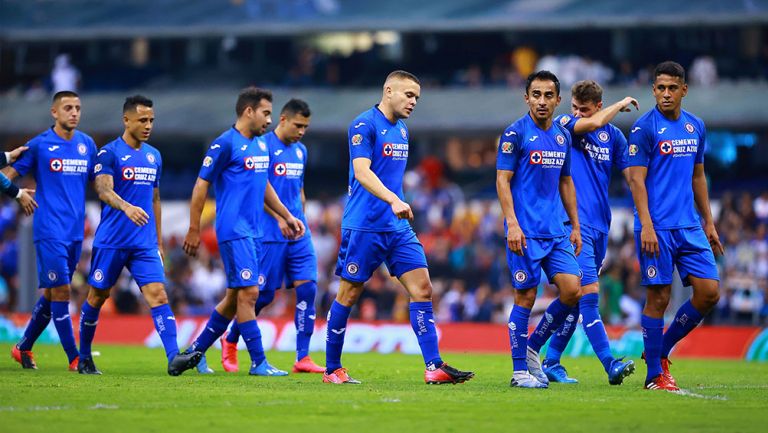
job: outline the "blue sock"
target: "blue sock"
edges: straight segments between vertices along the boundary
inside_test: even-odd
[[[227,333],[226,341],[233,344],[237,343],[241,335],[239,327],[237,321],[233,320],[231,325]]]
[[[179,352],[177,340],[177,331],[175,317],[169,305],[164,304],[151,309],[151,313],[156,330],[161,339],[169,363]]]
[[[252,320],[240,323],[238,325],[241,332],[252,361],[252,366],[257,366],[267,359],[266,358],[263,347],[261,333],[256,320]]]
[[[551,338],[546,354],[545,364],[554,365],[560,363],[562,353],[566,348],[578,324],[579,310],[579,306],[577,306],[572,308],[563,324]]]
[[[645,358],[647,366],[647,370],[646,383],[657,376],[662,373],[661,360],[661,354],[663,339],[663,331],[664,323],[663,319],[652,318],[643,314],[641,318],[641,322],[645,351]]]
[[[590,342],[592,347],[598,358],[603,365],[606,372],[610,371],[610,366],[614,359],[611,353],[610,346],[606,331],[599,312],[599,298],[597,293],[590,293],[582,296],[579,302],[579,306],[582,317],[582,326]]]
[[[341,357],[347,323],[351,311],[351,307],[342,306],[338,301],[334,301],[329,312],[328,318],[326,340],[326,372],[330,374],[337,369],[341,367]]]
[[[701,321],[703,317],[701,313],[693,306],[690,300],[689,300],[681,306],[677,312],[673,321],[664,334],[661,355],[662,358],[668,358],[670,352],[677,342],[678,342],[691,332]]]
[[[426,367],[429,369],[440,367],[443,363],[440,357],[438,345],[438,338],[435,325],[432,301],[424,302],[411,302],[409,307],[410,315],[410,321],[413,329],[416,334]]]
[[[537,326],[533,334],[528,340],[528,346],[537,352],[539,352],[541,348],[549,338],[564,322],[572,308],[562,303],[559,299],[555,299],[547,308],[544,315]]]
[[[224,333],[230,320],[223,316],[217,311],[214,309],[203,331],[186,351],[199,351],[205,353],[210,346]]]
[[[81,359],[91,358],[91,347],[95,335],[100,309],[92,306],[86,301],[82,304],[79,335],[80,337],[80,355]]]
[[[51,315],[62,346],[67,355],[69,362],[72,362],[79,354],[76,346],[72,324],[69,312],[69,301],[53,301],[51,304]]]
[[[317,287],[315,281],[310,281],[295,288],[296,298],[296,304],[294,321],[297,333],[296,340],[296,361],[300,360],[308,356],[310,340],[314,330],[316,313],[314,304]]]
[[[528,371],[526,359],[528,340],[528,326],[531,310],[527,308],[518,305],[514,305],[509,317],[508,329],[509,333],[511,351],[513,362],[513,371]]]
[[[43,296],[41,296],[35,305],[29,322],[26,328],[23,336],[17,345],[19,350],[26,351],[30,350],[35,342],[46,328],[51,318],[51,302]]]

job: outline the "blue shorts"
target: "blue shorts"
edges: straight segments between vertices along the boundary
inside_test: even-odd
[[[393,232],[370,232],[346,229],[342,229],[342,237],[335,274],[349,281],[362,283],[368,280],[383,261],[386,265],[390,274],[398,278],[409,271],[420,268],[427,268],[427,262],[423,247],[411,228]]]
[[[158,248],[132,249],[125,249],[93,247],[91,262],[91,269],[88,281],[90,285],[97,289],[105,290],[113,287],[117,281],[124,267],[128,268],[132,276],[140,288],[151,283],[165,283],[163,263]]]
[[[306,235],[296,241],[284,242],[262,242],[262,254],[260,264],[259,284],[263,290],[276,290],[281,288],[284,282],[288,286],[296,281],[308,280],[317,281],[317,260],[314,248],[310,236]]]
[[[52,288],[70,284],[73,275],[80,257],[82,241],[68,242],[56,240],[40,240],[35,242],[39,288]]]
[[[508,264],[512,277],[512,283],[514,288],[519,290],[528,289],[538,286],[542,269],[543,269],[550,283],[553,283],[553,279],[556,274],[562,273],[580,276],[580,270],[571,244],[567,236],[550,239],[542,239],[526,238],[527,249],[524,249],[524,256],[519,256],[513,253],[507,245],[506,250]]]
[[[261,255],[261,242],[256,238],[243,238],[218,243],[221,257],[227,278],[227,287],[231,289],[261,285],[259,281],[259,258]]]
[[[608,234],[599,231],[589,226],[581,225],[582,245],[581,253],[576,258],[577,262],[581,270],[582,274],[581,286],[584,286],[598,282],[601,268],[606,254],[608,242]],[[570,238],[571,229],[571,225],[566,225],[567,235]]]
[[[652,285],[666,285],[673,283],[673,271],[676,266],[684,286],[690,286],[688,276],[692,276],[706,279],[719,280],[719,275],[713,252],[702,227],[694,227],[665,230],[656,230],[660,253],[658,257],[652,257],[642,253],[641,232],[636,230],[634,234],[642,279],[641,284],[645,286]]]

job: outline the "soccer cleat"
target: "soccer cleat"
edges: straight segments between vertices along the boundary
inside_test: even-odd
[[[257,366],[252,365],[249,371],[249,375],[266,376],[287,376],[289,372],[278,369],[275,367],[270,365],[266,359]]]
[[[567,372],[565,368],[559,362],[549,365],[545,359],[543,366],[543,370],[547,377],[551,382],[571,384],[577,384],[578,380],[574,378],[569,377]]]
[[[676,380],[675,379],[671,374],[670,370],[671,360],[670,362],[668,358],[661,358],[661,364],[663,373],[666,377],[668,382],[669,382],[675,386],[677,386]]]
[[[535,376],[526,371],[519,372],[514,372],[510,384],[511,387],[526,388],[539,389],[543,389],[548,388],[548,385],[540,382]]]
[[[453,384],[462,383],[471,379],[475,376],[473,372],[461,371],[454,368],[443,362],[439,367],[425,370],[425,377],[424,379],[426,384]]]
[[[354,379],[349,376],[345,368],[339,368],[328,374],[326,371],[323,375],[323,383],[344,384],[362,384],[359,380]]]
[[[549,384],[549,380],[546,375],[542,369],[539,353],[534,350],[531,347],[527,347],[527,353],[526,358],[528,370],[530,373],[532,375],[540,382],[547,385]]]
[[[645,384],[645,389],[652,390],[663,390],[673,392],[681,390],[675,384],[670,382],[667,377],[663,374],[659,374],[654,378],[649,381]]]
[[[69,371],[76,372],[78,371],[79,357],[80,356],[76,356],[70,363],[68,367]]]
[[[629,376],[634,372],[635,368],[635,364],[633,360],[624,361],[624,357],[620,358],[614,359],[611,363],[608,373],[609,384],[614,385],[618,385],[622,384],[624,379]]]
[[[215,370],[213,370],[208,366],[205,354],[204,353],[199,362],[196,367],[196,368],[199,374],[213,374]]]
[[[237,349],[237,343],[231,343],[226,340],[227,332],[225,332],[222,336],[220,340],[222,349],[222,356],[221,361],[224,371],[229,372],[239,372]]]
[[[94,363],[92,358],[80,358],[77,366],[77,370],[79,374],[95,375],[100,375],[103,373],[97,369]]]
[[[34,356],[32,351],[23,351],[19,349],[17,345],[14,345],[11,351],[11,355],[13,359],[17,362],[25,369],[38,369],[34,360]]]
[[[325,373],[325,368],[316,364],[309,356],[306,356],[300,360],[296,361],[291,372],[296,373]]]
[[[193,368],[197,366],[203,356],[203,353],[198,351],[187,351],[176,354],[173,359],[169,362],[167,371],[170,376],[179,376],[185,371]]]

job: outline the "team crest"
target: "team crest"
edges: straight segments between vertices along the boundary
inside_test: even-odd
[[[62,160],[57,158],[58,159],[51,159],[49,164],[51,172],[61,172],[63,168],[63,165]]]
[[[155,156],[151,153],[147,153],[146,156],[147,160],[152,164],[155,164],[156,160]]]
[[[51,282],[56,281],[57,277],[57,273],[55,271],[51,270],[49,272],[48,270],[47,276],[48,278]]]
[[[81,155],[86,155],[87,153],[87,148],[85,144],[83,143],[79,143],[77,147],[78,153]]]
[[[514,277],[515,281],[519,283],[524,283],[528,278],[527,274],[524,270],[519,270],[515,272]]]
[[[265,142],[263,140],[259,139],[258,142],[259,147],[262,152],[266,152],[267,151],[267,147]]]
[[[355,134],[351,139],[352,146],[353,145],[358,145],[362,143],[362,140],[363,138],[361,134]]]
[[[685,127],[686,131],[692,134],[695,132],[695,127],[689,122],[685,124]]]
[[[301,149],[296,149],[296,155],[299,159],[303,160],[303,153]]]
[[[124,167],[122,171],[122,176],[123,180],[129,181],[134,179],[135,173],[133,167]]]
[[[353,262],[347,265],[346,269],[349,275],[356,275],[359,271],[359,265]]]
[[[669,155],[673,153],[673,147],[670,141],[667,140],[659,142],[659,150],[661,155]]]
[[[93,274],[93,277],[94,281],[99,282],[103,281],[104,277],[103,271],[100,269],[96,269]]]
[[[95,173],[99,173],[102,169],[102,165],[101,163],[97,163],[94,167],[94,171]]]
[[[565,137],[563,136],[558,134],[557,136],[556,134],[556,140],[558,144],[562,146],[563,145],[565,144]]]
[[[537,165],[538,165],[542,164],[542,160],[543,160],[542,156],[541,151],[531,151],[529,156],[530,164]]]
[[[657,269],[655,266],[651,265],[646,270],[646,274],[648,278],[652,279],[656,277],[658,273]]]
[[[570,120],[571,118],[567,115],[563,115],[560,120],[559,122],[561,126],[565,126]]]
[[[266,281],[266,277],[262,274],[261,273],[258,277],[258,285],[263,287]]]
[[[512,153],[513,148],[513,144],[510,142],[506,141],[502,143],[501,148],[502,153]]]
[[[393,152],[393,148],[391,143],[384,143],[382,150],[382,154],[387,157],[392,156]]]
[[[208,156],[206,156],[203,161],[203,166],[205,167],[209,167],[212,165],[213,161],[212,157]]]
[[[630,144],[628,148],[628,150],[629,156],[633,156],[637,155],[638,151],[638,146],[635,144]]]
[[[241,279],[246,280],[250,280],[252,276],[252,272],[251,270],[246,268],[246,269],[241,270],[240,275]]]
[[[286,170],[286,165],[283,163],[279,163],[274,165],[274,174],[278,176],[283,176],[286,174],[287,168]]]
[[[405,140],[407,140],[407,133],[405,129],[401,127],[400,129],[402,138]]]
[[[606,143],[608,142],[610,137],[608,133],[604,131],[600,131],[602,132],[598,133],[598,140],[604,143]]]

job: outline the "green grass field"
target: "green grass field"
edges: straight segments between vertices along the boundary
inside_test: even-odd
[[[104,376],[84,376],[66,371],[66,360],[59,346],[41,345],[34,348],[39,371],[22,370],[8,355],[11,345],[0,345],[0,432],[247,432],[411,432],[569,432],[734,432],[763,431],[768,423],[768,364],[727,361],[678,360],[672,369],[682,387],[689,392],[685,395],[643,390],[644,365],[620,387],[609,386],[597,360],[585,358],[565,360],[571,374],[582,381],[577,385],[553,385],[549,390],[521,390],[508,387],[512,366],[508,356],[449,354],[444,357],[456,366],[476,371],[476,379],[462,385],[428,386],[424,384],[421,357],[404,355],[346,354],[344,360],[354,377],[364,381],[362,386],[335,386],[323,384],[320,375],[292,375],[276,379],[247,376],[247,352],[241,352],[241,373],[224,374],[218,361],[221,352],[211,349],[208,362],[217,372],[213,375],[199,375],[193,370],[180,377],[166,376],[163,351],[146,348],[98,345],[101,355],[95,359]],[[292,353],[269,352],[270,363],[287,370],[292,363]],[[313,357],[322,362],[322,352]]]

